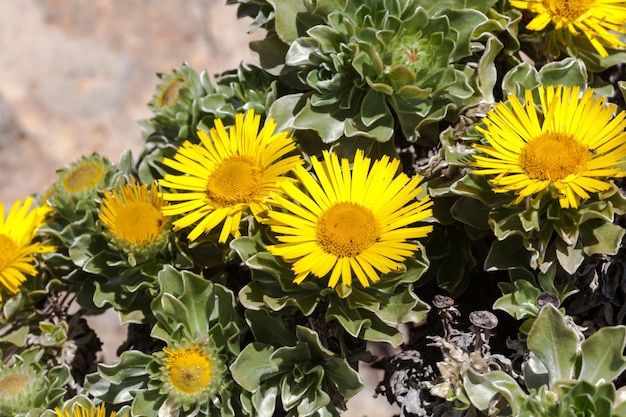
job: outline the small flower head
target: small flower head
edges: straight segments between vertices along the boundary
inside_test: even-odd
[[[197,132],[203,145],[196,145],[186,141],[173,159],[166,158],[162,163],[182,173],[178,175],[168,174],[159,182],[161,186],[170,188],[172,192],[163,193],[163,199],[174,203],[161,208],[165,216],[185,215],[173,222],[175,230],[195,225],[188,236],[189,240],[195,240],[203,233],[207,233],[223,223],[218,242],[226,242],[228,236],[240,237],[239,226],[242,216],[251,213],[259,220],[267,209],[266,197],[271,193],[280,191],[276,184],[294,165],[302,163],[300,156],[288,156],[296,147],[293,139],[285,132],[274,134],[275,124],[272,118],[268,120],[259,132],[260,116],[250,111],[245,115],[237,113],[235,123],[228,132],[219,118],[207,136],[204,131]]]
[[[38,228],[44,224],[47,216],[52,210],[48,207],[37,207],[30,211],[33,199],[29,196],[24,202],[16,201],[5,217],[5,205],[0,203],[0,286],[2,290],[13,294],[17,293],[22,283],[26,280],[26,276],[33,276],[37,274],[35,263],[35,254],[50,252],[55,249],[51,246],[47,246],[34,241]]]
[[[106,158],[95,153],[90,156],[83,156],[67,168],[57,169],[57,180],[46,194],[46,201],[66,218],[80,218],[84,212],[95,208],[94,199],[100,191],[106,188],[115,171],[115,166]]]
[[[224,372],[222,363],[214,349],[206,344],[193,344],[178,348],[162,348],[165,355],[160,376],[165,392],[173,399],[175,404],[186,408],[195,404],[200,405],[209,401],[217,394]]]
[[[10,366],[2,365],[0,368],[0,415],[13,415],[22,412],[26,412],[35,407],[42,406],[45,396],[46,386],[43,375],[31,367],[24,365],[16,365]]]
[[[626,44],[619,39],[620,34],[626,33],[626,2],[618,0],[510,0],[511,5],[520,9],[525,9],[536,14],[527,26],[528,30],[543,31],[551,22],[555,30],[562,33],[562,37],[567,42],[573,36],[577,36],[581,34],[585,36],[602,57],[608,56],[605,46],[612,48],[623,48]]]
[[[525,198],[548,188],[558,197],[561,208],[577,208],[581,200],[589,198],[591,193],[607,190],[611,187],[609,179],[626,176],[624,161],[626,154],[626,112],[622,111],[614,117],[612,108],[605,105],[605,98],[594,99],[592,89],[587,89],[581,97],[579,88],[551,87],[539,87],[539,96],[543,115],[537,113],[531,90],[527,91],[524,106],[515,95],[508,96],[511,104],[498,103],[485,119],[486,128],[476,127],[489,143],[475,146],[482,153],[474,156],[475,174],[494,176],[489,180],[495,187],[494,192],[514,192],[518,196],[513,203],[518,204]]]
[[[69,169],[62,169],[58,171],[59,177],[58,184],[66,191],[71,194],[77,194],[90,191],[102,183],[109,168],[110,164],[107,159],[94,155],[90,157],[83,157],[78,161],[72,164]]]
[[[317,180],[300,165],[293,170],[308,195],[291,182],[280,183],[284,192],[291,200],[278,195],[272,197],[272,204],[286,209],[282,211],[273,210],[269,212],[269,223],[281,243],[267,247],[269,252],[293,263],[292,268],[296,275],[295,282],[300,283],[311,273],[321,279],[330,273],[328,286],[334,288],[340,279],[345,286],[351,286],[354,275],[364,288],[380,280],[379,271],[383,274],[399,270],[402,262],[419,248],[418,243],[408,241],[424,237],[432,230],[432,226],[411,226],[431,216],[432,201],[426,196],[420,200],[414,200],[422,191],[419,177],[410,178],[404,174],[396,175],[400,162],[384,157],[370,165],[370,158],[365,158],[362,151],[357,151],[351,172],[348,159],[339,160],[336,154],[324,151],[323,163],[312,157],[312,164]]]
[[[156,91],[152,99],[148,105],[157,117],[164,118],[175,124],[176,112],[188,112],[195,96],[194,92],[198,89],[199,81],[198,76],[193,69],[186,65],[180,69],[174,69],[171,74],[157,74],[162,81],[156,86]]]
[[[105,228],[105,235],[109,238],[111,247],[126,253],[140,254],[144,253],[148,255],[160,251],[167,242],[166,238],[169,231],[168,223],[161,210],[164,205],[164,201],[160,196],[155,183],[150,184],[150,188],[144,184],[140,184],[133,179],[130,183],[110,192],[105,192],[100,209],[99,218]]]
[[[57,407],[55,411],[57,417],[107,417],[105,404],[100,404],[97,408],[92,405],[90,407],[86,407],[80,404],[76,404],[70,409],[64,409],[62,410]],[[116,412],[111,412],[108,417],[116,417]]]

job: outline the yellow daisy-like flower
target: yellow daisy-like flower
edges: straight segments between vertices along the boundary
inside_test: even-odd
[[[71,194],[84,192],[92,189],[101,183],[110,167],[110,163],[105,159],[95,154],[89,157],[81,157],[79,161],[73,163],[69,169],[62,169],[58,171],[59,175],[58,184],[63,190]]]
[[[188,239],[193,241],[203,233],[207,233],[223,222],[218,242],[226,242],[228,236],[240,237],[239,226],[242,216],[249,211],[259,220],[267,209],[266,197],[271,193],[280,192],[277,182],[296,165],[302,164],[301,156],[286,156],[296,149],[294,140],[285,132],[274,134],[275,123],[270,117],[259,132],[260,117],[251,110],[245,115],[237,113],[234,124],[227,132],[221,120],[217,120],[208,135],[202,131],[197,132],[203,145],[197,145],[186,141],[172,159],[166,158],[162,163],[184,174],[180,175],[167,174],[158,184],[179,192],[163,193],[163,199],[174,203],[161,208],[165,216],[185,215],[173,223],[176,230],[196,224],[189,234]]]
[[[66,409],[62,410],[57,407],[55,411],[57,417],[106,417],[106,408],[104,404],[100,404],[97,408],[92,405],[88,408],[82,405],[78,404],[73,407],[71,411]],[[116,412],[111,412],[110,417],[116,417]]]
[[[210,383],[213,376],[211,360],[206,354],[197,347],[191,347],[181,350],[174,350],[166,348],[163,349],[169,356],[166,362],[166,368],[169,373],[169,379],[173,387],[178,391],[187,394],[194,394],[205,389]]]
[[[163,352],[167,355],[163,363],[164,370],[161,376],[165,389],[169,394],[176,404],[187,405],[205,403],[217,392],[222,381],[223,366],[217,355],[212,348],[204,344],[200,345],[193,344],[180,348],[172,348],[164,347]]]
[[[5,205],[0,203],[0,285],[10,293],[14,294],[18,292],[20,286],[26,279],[26,275],[33,276],[37,274],[37,270],[35,266],[35,254],[54,251],[54,247],[32,241],[36,236],[38,228],[44,224],[47,216],[52,210],[48,207],[38,207],[28,212],[33,202],[33,197],[28,197],[23,204],[19,200],[15,202],[5,218]],[[3,299],[0,294],[0,301]]]
[[[150,190],[146,185],[137,183],[133,178],[130,184],[124,185],[118,193],[115,189],[111,192],[105,192],[99,214],[99,218],[105,226],[112,239],[115,246],[126,250],[137,251],[148,248],[160,242],[167,231],[166,227],[167,221],[161,210],[165,203],[159,194],[155,183],[150,184]]]
[[[592,89],[587,89],[580,97],[580,89],[560,86],[543,88],[539,86],[539,95],[543,116],[537,113],[531,90],[526,90],[524,107],[515,95],[509,96],[510,106],[500,102],[491,110],[484,120],[487,128],[476,127],[487,138],[488,145],[474,145],[483,155],[474,155],[475,174],[496,176],[490,180],[495,187],[494,192],[513,192],[518,194],[515,205],[527,197],[552,186],[558,195],[560,206],[564,208],[578,208],[581,199],[590,198],[589,194],[609,189],[611,185],[606,179],[626,176],[624,169],[626,153],[626,114],[623,110],[614,116],[613,108],[606,105],[606,98],[594,99]]]
[[[328,286],[334,288],[341,278],[343,285],[351,286],[353,274],[364,287],[380,280],[379,271],[384,274],[401,269],[402,262],[419,248],[418,244],[407,240],[422,238],[432,230],[432,226],[410,226],[432,215],[432,202],[428,196],[415,200],[423,189],[418,185],[422,178],[416,176],[411,179],[403,173],[396,175],[400,162],[396,159],[390,161],[387,156],[373,163],[359,150],[356,154],[351,171],[348,159],[339,159],[335,153],[323,152],[323,163],[312,157],[311,161],[317,180],[300,165],[293,170],[308,195],[291,182],[281,182],[282,189],[295,203],[279,195],[272,196],[272,205],[284,208],[286,212],[271,210],[269,224],[281,243],[267,247],[269,252],[293,263],[292,268],[296,275],[294,282],[301,283],[310,273],[320,278],[330,273]]]
[[[528,10],[537,14],[527,26],[528,30],[542,31],[551,21],[553,23],[555,30],[565,30],[572,35],[584,34],[602,57],[609,56],[604,46],[615,48],[621,48],[626,46],[619,38],[619,33],[626,33],[626,3],[622,0],[510,0],[510,4],[516,8]]]

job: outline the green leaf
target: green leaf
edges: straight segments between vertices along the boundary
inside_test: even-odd
[[[525,247],[521,236],[513,235],[501,241],[497,240],[494,241],[485,260],[484,267],[486,271],[492,271],[523,267],[528,265],[531,258],[531,253]]]
[[[626,368],[626,359],[623,354],[626,343],[626,326],[613,326],[611,327],[603,327],[584,341],[581,345],[582,359],[582,364],[578,379],[587,381],[594,384],[602,382],[610,382],[622,373]]]
[[[234,380],[246,390],[250,392],[256,391],[261,385],[262,381],[266,375],[270,375],[278,370],[269,360],[274,352],[274,348],[272,346],[260,343],[251,343],[244,348],[229,368]]]
[[[497,69],[494,63],[496,58],[505,45],[497,38],[493,36],[490,36],[486,44],[485,50],[482,54],[478,64],[477,71],[476,82],[478,90],[481,92],[483,99],[487,102],[495,102],[493,91],[497,81],[498,77]]]
[[[252,397],[252,401],[254,405],[254,408],[259,417],[273,417],[276,406],[276,401],[278,396],[279,390],[278,386],[272,385],[268,385],[259,387],[254,393]]]
[[[626,230],[622,226],[609,222],[602,222],[598,224],[599,221],[590,221],[583,223],[580,227],[580,239],[583,244],[583,251],[589,256],[596,254],[616,255],[619,249]]]
[[[115,404],[130,402],[133,398],[132,392],[136,390],[144,390],[147,386],[149,379],[147,368],[153,357],[142,352],[136,351],[127,351],[122,353],[119,360],[111,364],[98,364],[98,373],[87,375],[86,380],[85,387],[90,394],[105,401]]]
[[[215,284],[189,271],[178,271],[170,265],[166,265],[163,270],[159,272],[158,279],[160,291],[150,306],[159,324],[153,328],[152,335],[167,342],[176,331],[182,330],[186,338],[190,340],[205,336],[213,323],[220,323],[224,328],[231,322],[241,329],[246,327],[235,308],[235,298],[231,291],[219,284]]]
[[[488,218],[491,208],[482,203],[479,199],[461,196],[454,204],[451,208],[451,213],[454,218],[479,230],[489,230]]]
[[[556,244],[556,255],[557,259],[564,270],[573,275],[584,260],[585,257],[581,241],[577,242],[576,245],[569,245],[561,239],[557,239]]]
[[[526,395],[522,389],[511,376],[502,371],[497,370],[483,374],[479,374],[470,369],[463,377],[463,386],[470,400],[475,407],[484,412],[488,412],[491,401],[498,395],[502,395],[507,401],[511,407],[512,415],[516,416],[521,412],[526,401]]]
[[[251,310],[249,309],[245,311],[245,316],[251,330],[257,342],[266,343],[277,347],[293,345],[296,343],[296,338],[292,331],[286,328],[283,321],[287,313],[275,313],[265,310]]]
[[[271,35],[261,40],[252,41],[249,43],[251,54],[262,67],[272,75],[279,76],[285,64],[285,57],[289,48],[277,35]]]
[[[300,0],[266,0],[273,6],[276,15],[275,22],[276,31],[281,40],[286,43],[289,44],[299,36],[298,25],[298,14],[303,14],[307,12],[307,10],[304,2]]]
[[[363,309],[357,309],[350,307],[349,303],[344,299],[337,296],[332,298],[328,307],[326,316],[329,319],[335,318],[343,328],[350,334],[355,337],[364,339],[369,341],[390,343],[393,346],[399,346],[403,341],[403,334],[396,328],[388,325],[373,312]]]
[[[539,71],[539,75],[541,82],[544,86],[554,85],[575,86],[579,86],[583,88],[587,87],[587,70],[585,65],[582,60],[570,57],[568,57],[563,59],[563,60],[551,62],[543,66]]]
[[[425,320],[430,308],[428,304],[420,300],[413,292],[409,285],[404,291],[394,294],[385,302],[381,304],[381,308],[376,314],[386,323],[390,325],[398,325],[402,323],[419,323]]]
[[[525,90],[533,88],[540,84],[540,77],[538,71],[531,65],[527,63],[521,63],[510,70],[504,75],[502,83],[503,91],[505,95],[513,94],[519,97],[523,97]]]
[[[522,279],[518,279],[513,284],[513,288],[509,293],[504,295],[495,301],[492,308],[505,311],[516,319],[532,318],[536,317],[539,311],[536,304],[536,299],[540,292],[541,291],[528,281]]]
[[[29,326],[22,326],[17,329],[1,337],[0,341],[10,343],[16,346],[21,347],[25,346],[30,330]]]
[[[538,356],[547,369],[551,387],[558,381],[567,381],[574,379],[574,373],[577,357],[578,339],[574,331],[567,326],[563,314],[555,307],[549,304],[542,308],[528,335],[527,344],[529,349]]]

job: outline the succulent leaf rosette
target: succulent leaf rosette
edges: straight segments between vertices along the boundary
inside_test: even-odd
[[[409,141],[417,141],[423,133],[422,142],[433,144],[437,137],[436,123],[445,118],[455,116],[462,108],[478,101],[478,97],[468,75],[472,71],[460,61],[471,54],[469,46],[471,37],[479,25],[489,19],[479,11],[469,10],[465,21],[469,26],[460,31],[452,28],[445,11],[424,9],[418,1],[390,1],[340,2],[335,10],[325,3],[306,11],[311,15],[311,22],[322,19],[321,23],[306,28],[297,38],[289,41],[281,73],[294,82],[294,87],[302,92],[281,97],[272,105],[271,112],[277,119],[286,120],[298,130],[314,130],[324,142],[341,144],[340,137],[365,137],[381,142],[389,141],[398,127]],[[287,37],[277,25],[276,32],[283,40]]]
[[[156,414],[190,416],[199,414],[204,416],[243,415],[241,388],[235,384],[227,368],[237,356],[246,333],[246,326],[235,307],[235,298],[231,291],[218,284],[214,284],[193,273],[186,271],[182,272],[167,266],[158,275],[158,291],[154,295],[152,310],[157,321],[151,332],[152,342],[151,354],[135,350],[124,352],[119,360],[109,365],[100,365],[98,372],[88,376],[86,384],[89,394],[117,407],[129,406],[133,416],[151,416]]]

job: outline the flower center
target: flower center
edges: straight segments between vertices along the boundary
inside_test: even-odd
[[[208,356],[197,347],[192,347],[181,350],[174,350],[164,349],[170,356],[167,361],[166,366],[169,372],[169,378],[174,388],[181,392],[188,394],[194,394],[204,389],[209,385],[212,375],[211,366],[211,362]]]
[[[4,234],[0,234],[0,271],[2,271],[10,265],[12,264],[16,257],[17,246],[14,240]]]
[[[353,257],[358,255],[376,242],[380,236],[380,228],[377,219],[369,209],[353,202],[341,202],[334,205],[321,214],[318,220],[316,228],[316,239],[320,247],[329,253],[341,257]]]
[[[16,373],[14,374],[8,375],[0,380],[0,396],[8,397],[12,397],[19,394],[26,388],[31,381],[31,377],[20,373]]]
[[[551,12],[552,15],[568,20],[575,20],[586,13],[594,2],[594,0],[543,0],[544,7]]]
[[[224,160],[217,166],[215,170],[209,177],[207,181],[206,194],[213,204],[218,207],[224,207],[241,203],[249,203],[256,196],[261,180],[263,170],[253,158],[245,155],[237,155]]]
[[[586,166],[592,155],[588,147],[582,144],[571,134],[555,132],[547,132],[529,141],[524,147],[520,153],[519,162],[524,172],[532,179],[555,181],[563,180],[569,175],[581,172],[586,170]]]
[[[396,39],[391,45],[389,50],[391,53],[390,59],[391,59],[390,65],[395,66],[401,65],[406,67],[414,73],[400,72],[395,72],[393,76],[405,84],[409,84],[414,82],[416,77],[416,73],[422,68],[430,66],[432,64],[428,54],[428,48],[427,43],[424,39],[420,39],[419,36],[407,36]]]
[[[65,179],[65,188],[70,192],[77,192],[94,186],[99,182],[104,172],[100,166],[93,164],[89,164],[80,166],[73,170]]]
[[[168,86],[164,89],[159,99],[159,104],[163,107],[168,107],[172,104],[178,99],[179,93],[185,84],[184,79],[175,79],[170,82]]]
[[[161,232],[165,223],[165,219],[161,211],[148,202],[129,202],[120,209],[116,220],[115,229],[117,235],[128,242],[138,244],[150,242]]]

